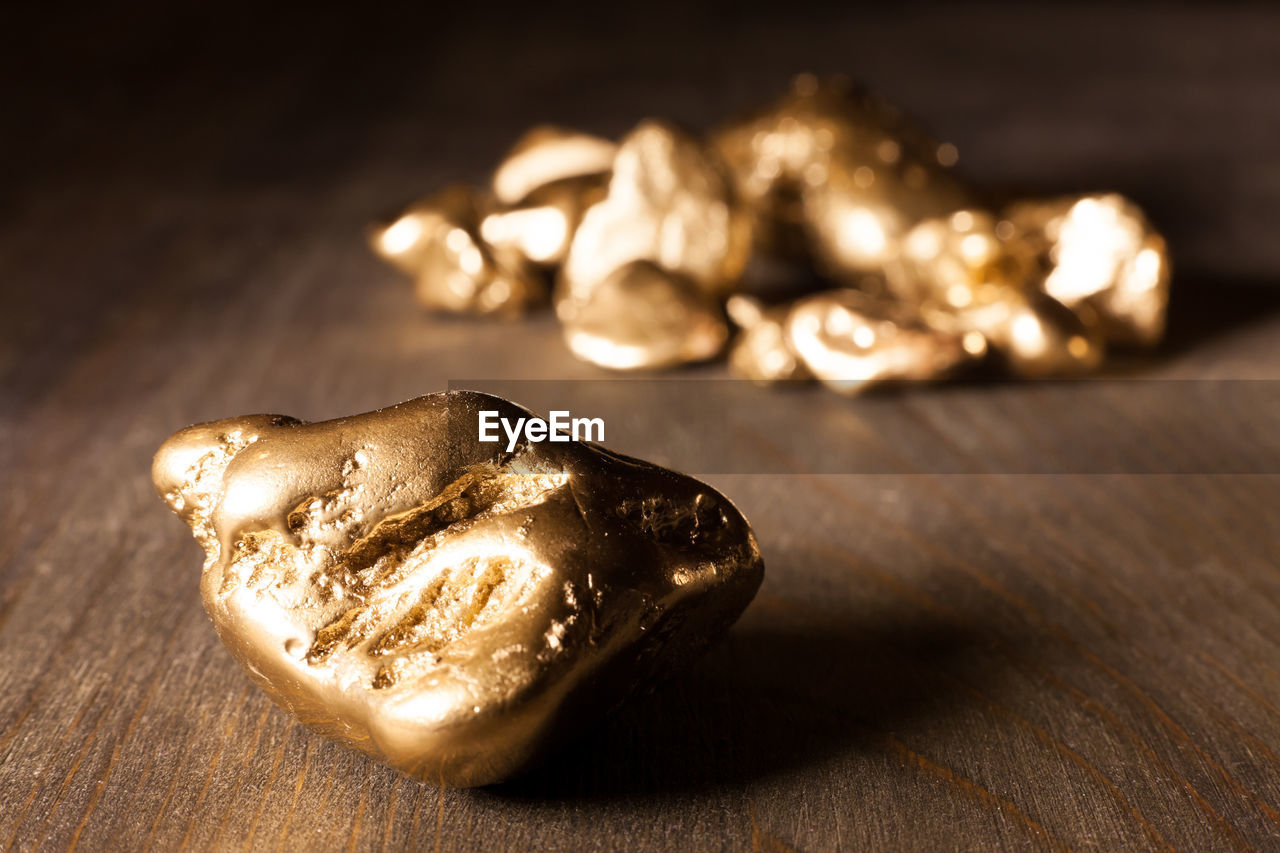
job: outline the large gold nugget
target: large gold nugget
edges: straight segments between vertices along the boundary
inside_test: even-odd
[[[513,316],[546,302],[546,287],[527,265],[526,259],[509,246],[487,244],[478,233],[486,201],[474,189],[460,184],[449,187],[409,208],[392,222],[374,228],[370,238],[374,249],[380,256],[414,277],[416,300],[429,309],[441,312]]]
[[[1170,270],[1165,239],[1152,228],[1141,209],[1118,193],[1069,197],[1044,201],[1030,200],[1011,205],[1005,214],[1022,239],[1039,251],[1044,272],[1039,286],[1052,297],[1073,308],[1085,304],[1097,311],[1108,338],[1121,343],[1150,346],[1159,342],[1164,332],[1169,292]]]
[[[191,527],[207,553],[201,585],[203,601],[223,641],[259,684],[303,723],[424,780],[455,786],[481,785],[510,777],[696,652],[728,627],[751,600],[763,577],[763,562],[748,523],[725,497],[689,477],[576,441],[496,443],[478,441],[480,413],[487,410],[513,424],[531,413],[497,396],[449,391],[370,413],[311,425],[275,415],[235,418],[188,428],[168,439],[156,456],[152,475],[162,497]]]
[[[750,247],[750,220],[737,204],[720,160],[689,135],[669,125],[651,120],[642,123],[622,141],[615,160],[606,198],[588,209],[574,236],[563,270],[558,300],[585,301],[591,289],[627,263],[646,260],[693,280],[707,295],[724,296],[735,287],[743,271]]]

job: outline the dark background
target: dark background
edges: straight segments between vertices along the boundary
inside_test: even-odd
[[[647,115],[665,116],[702,130],[777,95],[797,71],[841,72],[863,81],[959,146],[964,173],[988,189],[1033,193],[1117,188],[1140,202],[1169,236],[1183,300],[1174,338],[1187,320],[1194,333],[1269,309],[1271,300],[1252,286],[1274,284],[1280,272],[1280,142],[1280,19],[1271,5],[895,4],[604,4],[524,3],[337,4],[322,8],[229,4],[107,4],[88,12],[21,2],[0,12],[0,85],[3,91],[0,281],[7,307],[0,328],[6,347],[74,346],[105,311],[123,310],[149,271],[130,267],[125,247],[163,234],[261,240],[326,219],[352,242],[367,222],[452,179],[481,181],[521,130],[547,120],[616,137]],[[332,287],[379,287],[395,278],[372,261],[344,276],[329,275]],[[222,222],[207,202],[230,200],[244,208],[238,221]],[[198,291],[197,275],[166,269],[172,291]],[[8,355],[7,380],[30,393]],[[38,269],[50,286],[31,286]]]
[[[431,318],[415,309],[406,283],[365,249],[366,223],[451,179],[479,180],[529,124],[550,120],[616,137],[648,114],[703,128],[776,95],[796,71],[847,72],[957,144],[968,176],[998,191],[1122,190],[1143,205],[1169,237],[1175,264],[1170,338],[1128,369],[1145,378],[1274,380],[1280,373],[1280,10],[1271,5],[933,5],[557,4],[532,1],[518,8],[481,2],[286,10],[248,4],[5,5],[0,29],[0,847],[155,847],[697,849],[1269,848],[1280,834],[1280,477],[1238,471],[1252,450],[1277,459],[1280,430],[1254,406],[1213,406],[1207,433],[1190,411],[1166,424],[1146,397],[1051,386],[948,386],[869,402],[887,421],[814,387],[793,393],[795,429],[781,435],[733,422],[742,471],[790,471],[789,475],[713,477],[752,520],[767,558],[767,582],[740,624],[692,672],[627,710],[531,777],[489,791],[438,792],[308,733],[254,689],[218,643],[197,601],[198,547],[155,497],[146,473],[155,447],[181,425],[259,410],[319,419],[365,411],[467,379],[601,379],[566,353],[548,316],[508,325]],[[1047,468],[963,455],[978,438],[1011,460],[1049,448],[1110,445],[1105,470],[1069,465],[1060,476],[1008,476]],[[821,407],[823,440],[891,461],[883,474],[835,478],[805,463],[822,450],[802,425]],[[1102,405],[1158,471],[1200,472],[1139,476],[1109,431],[1087,432],[1090,413]],[[1190,465],[1215,437],[1232,436],[1230,476]],[[655,427],[652,455],[687,459],[697,448]],[[963,476],[916,466],[939,450],[964,457]]]
[[[1280,169],[1275,158],[1280,109],[1274,86],[1280,63],[1275,11],[1266,4],[1143,5],[1009,4],[688,4],[660,1],[638,5],[541,3],[334,4],[329,8],[264,8],[270,4],[105,4],[95,11],[48,10],[44,4],[11,4],[3,15],[6,194],[20,212],[49,199],[133,190],[135,203],[148,192],[313,190],[348,179],[351,169],[393,167],[402,186],[388,187],[386,205],[450,178],[481,179],[515,136],[533,122],[555,121],[616,137],[646,115],[663,115],[700,129],[775,95],[797,71],[849,73],[915,114],[960,149],[968,175],[987,185],[1041,191],[1117,188],[1141,200],[1170,234],[1183,270],[1268,276],[1280,265],[1280,251],[1267,229],[1280,210]]]

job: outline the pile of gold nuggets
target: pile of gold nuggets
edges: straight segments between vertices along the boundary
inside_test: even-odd
[[[1092,194],[988,206],[952,172],[958,150],[932,139],[893,108],[845,82],[800,75],[780,102],[699,139],[663,121],[645,120],[618,142],[553,127],[536,127],[519,140],[495,171],[489,190],[455,185],[419,202],[371,234],[376,252],[414,277],[418,301],[436,311],[511,317],[552,302],[570,350],[583,360],[614,370],[655,369],[711,359],[726,351],[734,374],[761,383],[815,378],[841,393],[854,394],[878,384],[939,379],[981,359],[996,359],[1018,377],[1073,376],[1098,368],[1108,344],[1146,347],[1158,342],[1164,331],[1169,282],[1166,244],[1136,205],[1118,194]],[[802,270],[803,287],[759,287],[760,271]]]

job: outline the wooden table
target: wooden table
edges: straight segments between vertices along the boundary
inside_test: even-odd
[[[1280,845],[1280,440],[1274,380],[1280,375],[1277,151],[1280,15],[1262,8],[1092,11],[1045,8],[798,13],[795,21],[662,6],[641,20],[603,11],[548,24],[534,7],[513,19],[465,9],[404,20],[385,8],[271,19],[224,7],[215,15],[118,9],[71,21],[15,12],[3,53],[13,108],[0,155],[11,169],[0,218],[0,845],[30,848],[479,849],[1277,849]],[[744,618],[712,653],[530,776],[489,790],[444,791],[415,782],[305,731],[255,688],[219,644],[198,600],[199,549],[152,492],[147,466],[161,440],[183,424],[261,410],[319,419],[367,410],[466,380],[601,380],[568,356],[549,317],[511,325],[432,319],[414,309],[406,286],[365,251],[362,228],[371,217],[450,177],[478,179],[524,125],[548,118],[615,135],[647,113],[701,125],[767,95],[803,67],[857,72],[958,141],[975,178],[1038,190],[1115,186],[1147,203],[1170,234],[1179,264],[1170,341],[1156,356],[1117,365],[1125,384],[1010,386],[977,381],[851,403],[816,388],[760,397],[760,417],[726,424],[720,455],[699,469],[700,440],[678,425],[717,420],[680,387],[653,427],[624,434],[627,449],[701,470],[752,518],[767,559],[767,581]],[[715,365],[681,375],[710,382],[725,377]]]

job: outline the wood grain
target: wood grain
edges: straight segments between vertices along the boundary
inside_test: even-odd
[[[151,491],[149,458],[164,437],[186,423],[263,410],[317,420],[375,408],[465,379],[600,379],[566,354],[549,317],[508,325],[439,320],[414,311],[406,286],[365,252],[362,228],[371,217],[449,177],[477,178],[525,124],[548,118],[614,134],[649,112],[701,125],[774,91],[793,70],[838,68],[867,77],[957,140],[980,180],[1040,188],[1116,186],[1136,194],[1168,226],[1179,262],[1171,341],[1156,357],[1125,364],[1125,376],[1188,381],[1280,378],[1280,256],[1268,237],[1280,208],[1274,175],[1280,15],[1262,7],[1093,10],[1085,17],[1060,7],[840,12],[793,22],[668,6],[620,27],[619,11],[551,23],[530,13],[497,24],[477,11],[401,20],[387,10],[267,17],[123,8],[69,21],[15,11],[3,60],[15,87],[3,161],[16,168],[0,210],[0,846],[19,849],[491,850],[1278,849],[1280,841],[1280,475],[1246,460],[1278,458],[1275,394],[1238,406],[1153,427],[1145,398],[1076,389],[1073,405],[1137,424],[1103,470],[1032,474],[1011,463],[1040,448],[1105,447],[1046,394],[974,384],[876,401],[896,427],[886,435],[869,409],[810,390],[789,395],[794,431],[735,423],[734,467],[711,478],[755,523],[768,573],[759,597],[725,641],[683,675],[607,722],[531,776],[489,790],[447,791],[412,781],[309,733],[266,700],[220,646],[198,602],[199,549]],[[891,460],[882,471],[834,475],[811,450],[805,419],[822,411],[814,429]],[[1219,449],[1246,468],[1143,475],[1128,460],[1198,460]],[[959,474],[930,464],[932,449],[973,447],[985,448]],[[654,452],[692,453],[687,437],[654,433]],[[587,40],[597,26],[615,33],[606,47]]]

